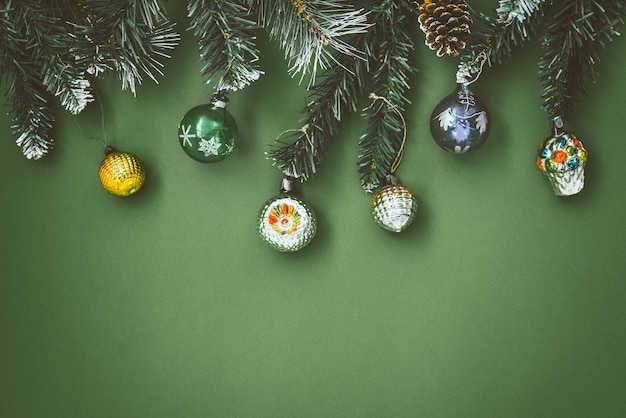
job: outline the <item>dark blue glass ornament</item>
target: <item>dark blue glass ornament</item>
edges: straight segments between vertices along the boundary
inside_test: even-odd
[[[486,141],[490,130],[490,117],[487,109],[483,102],[470,91],[467,83],[458,83],[456,89],[442,100],[434,109],[431,115],[430,128],[434,141],[445,150],[456,153],[463,153],[477,149]]]

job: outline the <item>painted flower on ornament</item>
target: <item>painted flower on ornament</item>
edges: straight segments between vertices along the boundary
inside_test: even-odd
[[[286,203],[282,203],[273,207],[268,216],[268,222],[276,232],[282,235],[289,235],[296,231],[299,226],[301,221],[301,217],[295,207]]]
[[[553,157],[554,162],[561,164],[568,160],[567,159],[567,154],[563,151],[559,149],[554,152]]]
[[[214,136],[209,140],[203,139],[199,142],[199,146],[198,151],[203,152],[206,158],[212,155],[218,155],[218,150],[222,145],[216,142]]]
[[[583,149],[582,143],[576,138],[574,137],[573,136],[572,141],[573,143],[576,148],[580,150],[581,149]]]
[[[536,164],[538,168],[542,171],[545,171],[545,168],[542,159],[539,157],[537,157],[536,160]]]
[[[486,132],[488,125],[488,119],[487,114],[485,111],[481,111],[476,114],[477,115],[476,122],[476,128],[479,130],[480,134],[484,134]]]
[[[441,128],[446,131],[455,124],[455,117],[451,110],[452,109],[446,109],[439,114],[433,119],[437,119]]]

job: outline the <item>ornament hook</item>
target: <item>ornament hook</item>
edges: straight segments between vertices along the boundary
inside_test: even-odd
[[[229,101],[227,97],[227,91],[225,90],[220,90],[215,93],[212,97],[210,101],[210,103],[214,105],[216,107],[222,108],[226,108],[228,104]]]
[[[402,113],[398,110],[397,106],[392,104],[386,97],[380,96],[374,93],[370,93],[369,98],[375,101],[377,100],[381,100],[392,110],[397,113],[402,122],[403,130],[403,135],[399,150],[394,161],[391,166],[389,171],[391,175],[396,171],[399,166],[403,156],[405,143],[406,143],[407,132],[407,128],[406,121]]]
[[[293,179],[289,177],[284,177],[281,181],[280,194],[287,194],[292,192],[293,190]]]
[[[116,148],[110,145],[106,145],[105,148],[104,152],[107,156],[112,153],[115,152],[117,152]]]
[[[463,62],[458,66],[458,70],[456,74],[456,79],[458,84],[470,85],[479,79],[483,71],[484,65],[488,58],[486,52],[483,50],[477,55],[475,59],[467,62]],[[476,67],[478,64],[478,70],[472,79],[472,69]]]
[[[558,116],[553,117],[552,121],[553,125],[554,135],[557,136],[562,134],[563,133],[563,129],[564,123],[561,115],[556,115]]]

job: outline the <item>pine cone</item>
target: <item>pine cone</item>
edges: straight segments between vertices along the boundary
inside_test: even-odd
[[[437,56],[441,57],[445,54],[458,56],[460,50],[465,48],[467,40],[470,34],[470,25],[472,21],[467,4],[461,0],[426,0],[418,6],[420,27],[426,35],[425,43],[431,49],[436,51]]]

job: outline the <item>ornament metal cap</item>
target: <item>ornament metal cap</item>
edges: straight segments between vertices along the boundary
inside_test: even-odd
[[[226,108],[228,104],[228,99],[225,91],[219,91],[213,95],[210,102],[213,106],[221,108]]]
[[[552,118],[552,119],[554,134],[555,136],[560,135],[564,133],[563,129],[564,123],[562,117],[563,116],[558,115]]]
[[[107,156],[112,153],[118,151],[114,147],[110,145],[106,145],[104,151],[105,155],[107,155]]]
[[[456,74],[456,83],[459,84],[468,85],[471,78],[470,73],[468,68],[462,68],[464,69],[459,69]]]
[[[390,173],[385,176],[384,182],[384,186],[391,185],[397,185],[398,183],[398,179],[395,175]]]
[[[293,190],[293,179],[289,178],[290,177],[286,177],[281,180],[280,194],[287,194],[292,192]]]

